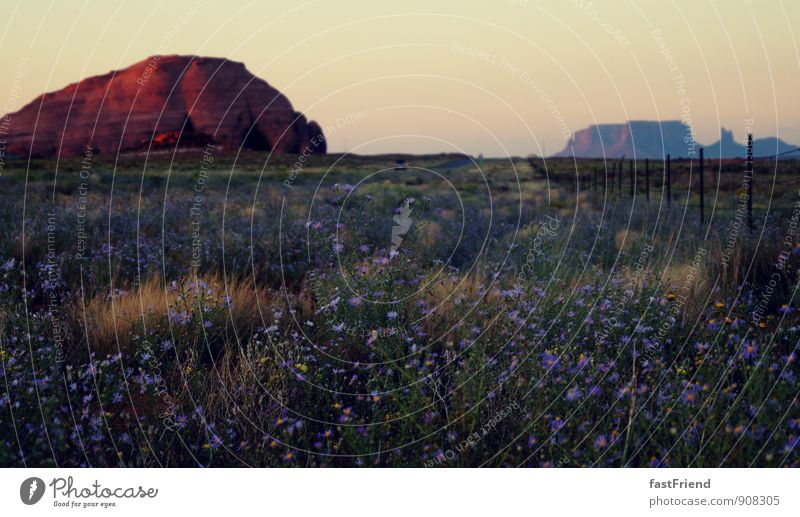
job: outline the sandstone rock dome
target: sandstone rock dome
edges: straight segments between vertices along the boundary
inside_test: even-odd
[[[286,97],[267,83],[251,74],[243,64],[219,58],[171,55],[153,56],[124,69],[85,79],[58,91],[42,95],[17,112],[8,115],[7,153],[36,157],[83,154],[90,145],[96,152],[109,153],[180,146],[197,146],[212,143],[219,148],[269,150],[284,153],[325,153],[326,145],[320,126],[296,111]]]

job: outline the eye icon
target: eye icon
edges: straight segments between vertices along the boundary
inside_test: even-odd
[[[22,482],[20,489],[20,497],[23,503],[27,505],[33,505],[40,501],[45,492],[45,485],[43,480],[37,477],[31,477]]]

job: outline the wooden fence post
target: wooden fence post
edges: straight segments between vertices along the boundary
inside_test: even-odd
[[[623,155],[620,160],[618,169],[619,183],[619,197],[622,198],[623,194],[622,192],[623,188],[623,173],[624,159],[624,155]]]
[[[699,154],[699,165],[700,187],[700,218],[701,224],[704,223],[704,149],[700,147]]]
[[[667,154],[666,159],[666,171],[667,193],[667,201],[668,205],[671,205],[671,169],[670,156],[671,155]]]
[[[646,201],[649,202],[650,197],[650,193],[649,170],[649,158],[645,158],[645,185]]]
[[[630,188],[630,195],[631,199],[633,199],[635,194],[635,179],[634,164],[633,160],[630,160],[629,163]]]
[[[616,171],[616,163],[612,162],[611,167],[611,175],[610,180],[611,178],[611,190],[612,194],[615,190],[616,186],[616,181],[615,177]]]

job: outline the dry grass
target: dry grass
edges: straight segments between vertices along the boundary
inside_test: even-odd
[[[615,244],[618,251],[630,251],[642,238],[642,234],[636,230],[626,229],[622,229],[617,232],[614,237]]]
[[[168,324],[169,308],[179,311],[205,306],[222,307],[220,321],[213,322],[240,335],[250,334],[256,326],[260,326],[275,298],[273,294],[263,288],[255,287],[252,281],[236,280],[224,280],[216,276],[202,279],[204,289],[185,289],[181,300],[181,290],[164,285],[159,277],[150,277],[138,288],[117,292],[112,296],[108,294],[98,294],[83,305],[77,304],[70,315],[76,328],[81,328],[91,350],[100,355],[127,351],[133,337],[151,326]],[[192,285],[187,280],[176,285]]]

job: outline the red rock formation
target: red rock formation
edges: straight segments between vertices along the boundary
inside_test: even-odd
[[[10,131],[6,138],[8,153],[34,157],[84,154],[88,145],[102,153],[181,146],[196,146],[214,143],[217,148],[269,150],[284,153],[326,153],[326,143],[319,125],[295,111],[287,98],[264,81],[252,75],[243,64],[223,59],[191,56],[154,56],[122,70],[88,78],[56,92],[44,94],[10,116]]]

